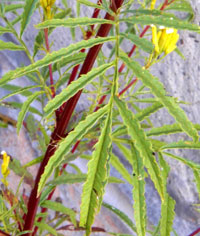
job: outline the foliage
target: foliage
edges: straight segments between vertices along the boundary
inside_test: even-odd
[[[24,126],[32,141],[37,140],[38,151],[42,154],[24,166],[4,151],[0,156],[2,160],[3,187],[0,197],[0,235],[46,235],[46,231],[52,235],[60,235],[59,229],[77,231],[83,230],[87,236],[94,232],[106,233],[108,229],[104,229],[93,226],[95,218],[102,205],[118,216],[132,231],[133,235],[144,236],[148,234],[165,236],[169,236],[173,228],[175,201],[167,191],[167,182],[170,169],[168,162],[169,158],[178,160],[192,169],[199,194],[200,165],[177,155],[173,154],[173,149],[200,149],[199,136],[200,124],[193,124],[188,118],[177,98],[168,95],[162,82],[150,72],[150,67],[164,59],[170,53],[175,53],[178,49],[176,44],[179,38],[178,30],[186,30],[200,33],[200,27],[190,21],[194,18],[193,8],[187,0],[165,0],[159,8],[156,1],[110,0],[99,0],[96,4],[88,0],[76,0],[77,12],[73,13],[66,0],[62,0],[62,8],[58,8],[57,1],[51,0],[21,0],[16,1],[3,1],[0,5],[0,18],[3,24],[0,28],[0,35],[7,33],[14,35],[18,42],[5,42],[0,39],[0,50],[22,50],[28,57],[31,63],[27,66],[22,66],[4,74],[0,80],[1,89],[9,90],[9,94],[0,99],[1,104],[7,104],[11,108],[18,108],[20,112],[16,122],[8,118],[4,125],[5,118],[0,124],[2,129],[7,127],[10,123],[14,125],[18,134]],[[133,188],[133,197],[134,221],[128,217],[125,213],[102,201],[106,186],[110,181],[119,184],[125,181]],[[84,181],[79,212],[51,199],[56,187],[61,184],[76,184]],[[161,212],[160,223],[156,226],[150,225],[146,211],[145,186],[148,175],[152,181],[161,199]],[[73,43],[53,52],[48,38],[57,27],[66,27],[71,33]],[[22,182],[29,184],[32,189],[29,197],[18,190],[15,194],[9,186],[8,177],[11,171],[21,177],[19,188]],[[175,120],[174,124],[155,127],[151,119],[151,115],[156,113],[164,107]],[[34,47],[32,52],[27,46],[23,37],[32,18],[37,16],[41,22],[34,26],[38,32],[33,43]],[[74,121],[72,126],[70,121],[77,116],[78,112],[75,108],[81,96],[85,101],[89,99],[89,106],[85,107],[81,119]],[[72,162],[78,158],[88,159],[88,170],[85,174]],[[124,165],[124,161],[114,153],[113,144],[117,146],[131,167],[132,174]],[[26,97],[24,104],[14,102],[4,102],[13,95],[20,95]],[[80,11],[83,6],[95,10],[92,17],[80,17]],[[28,86],[22,87],[14,85],[13,80],[23,80],[25,76],[30,82]],[[35,181],[27,168],[40,163]],[[130,53],[126,54],[121,46],[123,41],[133,43]],[[110,175],[110,166],[113,166],[123,179],[123,180]],[[177,142],[171,142],[164,138],[172,134],[177,135]],[[48,214],[48,208],[56,212],[55,216],[49,221]],[[178,140],[178,133],[185,133],[188,137],[184,140]],[[83,39],[78,40],[75,29],[83,33]],[[66,167],[71,165],[77,173],[70,173]],[[35,101],[41,104],[41,109],[32,107]],[[102,44],[112,45],[112,50],[106,50]],[[183,12],[188,16],[183,19],[179,17],[179,12]],[[110,235],[126,235],[113,232],[109,232]],[[100,11],[105,14],[104,19],[99,16]],[[11,22],[8,17],[11,12],[13,17]],[[146,104],[145,108],[141,109],[140,103]],[[66,220],[70,225],[61,226]],[[36,210],[42,208],[40,213]]]

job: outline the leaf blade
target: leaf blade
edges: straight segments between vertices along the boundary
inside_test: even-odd
[[[78,79],[74,81],[65,89],[63,89],[61,93],[56,96],[55,97],[54,99],[50,100],[44,108],[45,114],[45,116],[47,116],[62,105],[64,103],[79,91],[81,90],[89,83],[99,75],[99,76],[103,74],[107,70],[113,66],[113,62],[111,62],[111,63],[100,66],[98,68],[94,68],[89,72],[88,73],[83,75]]]
[[[27,113],[31,103],[40,95],[44,93],[44,91],[40,91],[36,92],[32,95],[28,97],[28,98],[23,104],[20,112],[18,116],[17,124],[16,129],[17,127],[17,131],[18,135],[21,128],[24,118],[26,114]]]
[[[105,122],[105,124],[102,130],[99,140],[96,145],[96,148],[92,155],[92,159],[88,162],[88,172],[87,179],[84,185],[83,184],[83,189],[81,198],[80,215],[80,226],[86,227],[86,235],[90,234],[91,227],[93,223],[96,211],[99,211],[102,201],[104,190],[105,185],[107,181],[108,176],[107,175],[107,167],[106,169],[110,149],[111,145],[111,132],[112,112],[111,107]]]
[[[192,123],[187,117],[184,111],[177,104],[174,98],[167,96],[163,85],[158,79],[158,78],[152,76],[148,71],[144,69],[135,61],[133,62],[127,55],[123,53],[123,56],[121,52],[120,57],[125,63],[136,75],[139,79],[141,79],[145,86],[146,86],[151,89],[152,92],[159,100],[168,110],[169,112],[175,119],[179,124],[184,131],[197,142],[199,140],[199,136],[197,131]]]
[[[26,67],[19,68],[15,70],[11,71],[7,73],[1,78],[0,82],[0,86],[5,84],[9,81],[14,79],[25,75],[38,69],[53,63],[60,61],[78,51],[79,51],[84,48],[89,48],[95,45],[102,44],[109,41],[114,41],[116,37],[97,37],[99,38],[94,38],[86,40],[83,40],[75,44],[73,44],[67,47],[68,48],[63,48],[57,51],[48,54],[43,58],[32,64]]]
[[[121,116],[127,129],[130,136],[135,145],[136,148],[140,154],[143,159],[144,164],[148,170],[148,171],[155,186],[162,200],[163,198],[163,192],[162,181],[159,168],[155,159],[152,155],[152,150],[151,143],[148,141],[146,136],[143,130],[142,130],[138,121],[132,114],[128,109],[124,102],[123,102],[116,97],[115,96],[115,101],[119,110]]]
[[[48,178],[52,173],[55,168],[62,162],[62,158],[64,157],[66,153],[70,151],[71,145],[77,140],[81,139],[94,124],[106,113],[108,109],[108,105],[107,105],[100,109],[96,112],[87,116],[87,118],[79,123],[73,131],[71,131],[69,135],[64,139],[61,142],[58,148],[54,154],[49,161],[46,167],[45,168],[44,172],[41,177],[38,187],[38,195],[40,194],[42,189],[44,186]]]
[[[36,5],[38,1],[39,0],[26,0],[24,8],[24,13],[23,11],[21,26],[20,33],[20,37],[21,37],[30,20],[30,18],[34,11],[36,7]]]

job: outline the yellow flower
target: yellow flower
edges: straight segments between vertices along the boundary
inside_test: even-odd
[[[3,179],[1,179],[2,183],[6,186],[8,186],[8,183],[6,179],[10,172],[8,168],[10,160],[10,155],[9,157],[5,151],[2,151],[1,153],[3,157],[3,162],[1,166],[1,170],[3,177]]]
[[[152,26],[152,42],[155,46],[155,50],[156,56],[157,56],[163,53],[166,55],[170,53],[174,50],[175,50],[177,42],[179,38],[179,34],[178,34],[176,29],[170,28],[161,27],[161,28],[157,33],[157,29],[156,26]]]
[[[53,5],[55,2],[55,0],[40,0],[40,3],[43,8],[45,12],[45,14],[47,18],[47,19],[51,19],[52,17],[51,9]]]

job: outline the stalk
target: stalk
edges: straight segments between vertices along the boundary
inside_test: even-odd
[[[47,148],[44,158],[40,165],[35,181],[35,184],[32,190],[29,198],[28,207],[28,211],[25,220],[24,231],[33,229],[34,222],[37,210],[39,204],[40,196],[38,198],[37,195],[38,185],[42,174],[43,174],[45,166],[46,166],[50,158],[54,153],[56,149],[56,145],[59,140],[65,135],[65,131],[68,125],[69,121],[77,103],[82,91],[80,91],[70,99],[66,104],[64,110],[54,131],[51,137],[51,141]],[[90,49],[83,64],[82,68],[78,76],[85,74],[90,71],[100,50],[103,45],[96,45]],[[104,24],[100,26],[98,31],[97,36],[106,37],[111,29],[112,25]],[[123,0],[115,0],[115,4],[117,8],[121,7]],[[110,16],[107,12],[105,19],[114,20],[114,16]],[[30,236],[32,233],[26,233],[25,236]],[[111,7],[113,10],[112,4]]]

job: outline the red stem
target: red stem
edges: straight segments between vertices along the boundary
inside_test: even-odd
[[[191,233],[189,236],[193,236],[200,232],[200,228],[198,228],[198,229]]]
[[[38,185],[42,174],[43,174],[45,166],[46,166],[50,158],[54,153],[56,149],[56,145],[59,140],[65,135],[65,131],[68,125],[69,121],[77,103],[82,91],[80,91],[75,95],[67,102],[63,112],[56,127],[55,128],[53,133],[52,134],[50,144],[49,144],[43,160],[40,165],[35,181],[35,184],[32,190],[29,198],[28,207],[28,211],[25,219],[24,230],[23,228],[24,231],[28,230],[32,230],[40,198],[40,196],[37,197],[37,195]],[[94,63],[100,49],[101,49],[102,45],[96,45],[90,49],[83,64],[82,68],[79,74],[79,77],[81,74],[85,74],[89,71],[90,71]],[[101,25],[98,31],[97,36],[105,37],[107,36],[112,25],[106,24],[102,24],[104,25]],[[118,8],[122,5],[123,1],[124,0],[116,0],[116,5]],[[105,17],[105,19],[114,20],[114,18],[107,13]],[[26,233],[28,234],[24,234],[24,236],[29,236],[32,234],[30,233]]]

